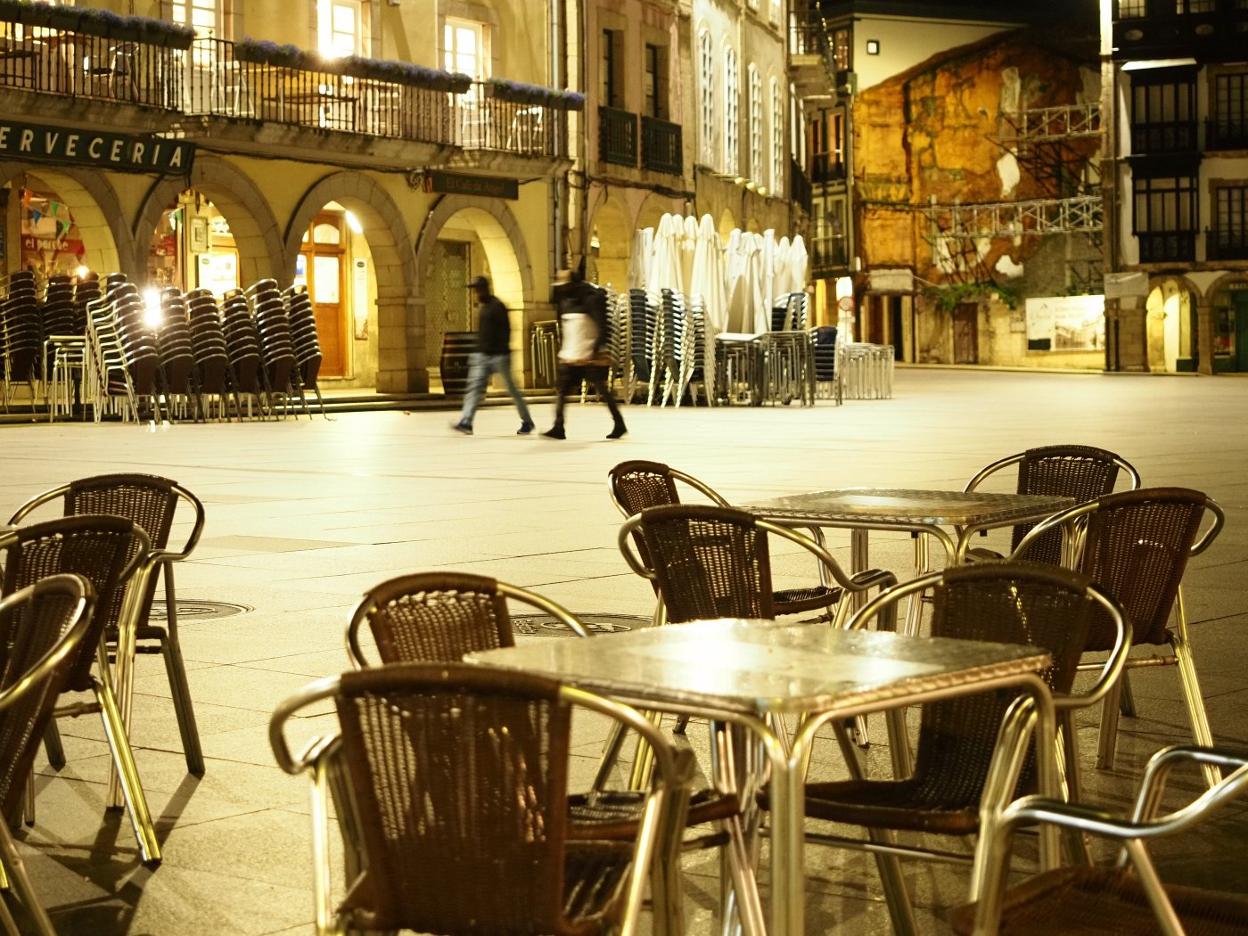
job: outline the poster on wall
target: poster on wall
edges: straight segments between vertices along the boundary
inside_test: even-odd
[[[1104,313],[1104,298],[1101,294],[1027,299],[1025,303],[1026,330],[1028,351],[1102,351],[1105,343]]]
[[[199,287],[208,289],[220,300],[228,290],[239,288],[238,273],[238,258],[234,252],[218,252],[198,255]]]

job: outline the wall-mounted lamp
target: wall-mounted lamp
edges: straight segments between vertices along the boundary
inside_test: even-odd
[[[868,39],[866,42],[866,53],[869,55],[878,55],[880,52],[880,42],[875,39]]]

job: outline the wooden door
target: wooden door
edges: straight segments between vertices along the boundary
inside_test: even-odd
[[[971,303],[957,305],[952,315],[953,338],[953,355],[955,364],[978,364],[978,305]]]
[[[345,229],[342,214],[323,212],[316,216],[304,240],[302,250],[306,281],[312,301],[323,359],[320,371],[322,377],[344,377],[348,375],[349,356],[348,329],[348,305],[346,291],[346,276],[347,258]]]
[[[426,350],[431,364],[440,361],[444,335],[449,332],[464,332],[474,330],[475,316],[475,296],[467,286],[470,278],[469,247],[468,243],[453,241],[435,241],[434,260],[430,265],[426,286]]]

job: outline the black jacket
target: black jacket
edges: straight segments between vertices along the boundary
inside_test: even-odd
[[[482,354],[497,355],[510,353],[510,324],[508,311],[497,297],[491,295],[479,305],[478,350]]]
[[[597,335],[594,348],[595,353],[601,352],[609,343],[609,323],[606,306],[606,295],[604,291],[585,281],[579,281],[556,286],[552,292],[552,301],[561,317],[567,314],[585,314],[590,316],[597,327]]]

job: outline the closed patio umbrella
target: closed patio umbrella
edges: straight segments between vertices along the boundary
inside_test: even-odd
[[[651,258],[655,233],[653,228],[637,229],[633,235],[629,266],[628,289],[639,288],[646,289],[646,277]]]
[[[701,298],[704,312],[705,339],[703,369],[708,398],[713,405],[715,398],[714,382],[715,374],[715,337],[721,332],[728,330],[728,306],[726,289],[727,273],[723,247],[710,214],[704,214],[698,227],[692,271],[691,295]]]

